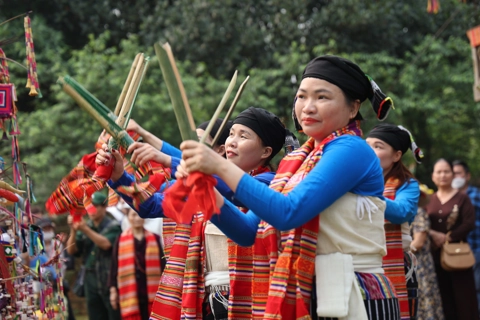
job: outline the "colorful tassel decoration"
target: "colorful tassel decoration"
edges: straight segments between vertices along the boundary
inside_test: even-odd
[[[25,36],[26,54],[27,62],[28,78],[26,87],[30,89],[29,96],[37,96],[42,97],[39,88],[37,73],[35,54],[34,49],[33,36],[31,26],[31,20],[29,16],[30,15],[26,15],[24,19]]]
[[[439,0],[428,0],[427,8],[427,12],[431,14],[437,14],[440,8],[440,5]]]
[[[10,83],[10,80],[8,66],[5,53],[4,52],[0,47],[0,82],[5,83]]]

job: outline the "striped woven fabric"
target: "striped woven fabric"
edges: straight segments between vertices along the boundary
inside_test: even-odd
[[[404,256],[402,245],[401,225],[393,224],[386,220],[385,223],[386,238],[387,254],[383,259],[383,267],[385,271],[385,275],[390,279],[396,290],[401,312],[401,319],[410,319],[410,315],[405,273]],[[387,198],[393,200],[395,199],[396,192],[401,182],[395,178],[391,178],[385,183],[385,187],[383,195]]]
[[[165,269],[159,283],[151,312],[150,319],[159,319],[164,320],[177,319],[181,319],[181,314],[183,287],[184,277],[187,257],[187,253],[192,229],[192,226],[188,224],[177,224],[175,230],[175,236],[173,244],[170,251],[170,255],[167,261]]]
[[[205,250],[204,246],[206,222],[202,213],[196,214],[192,223],[192,229],[190,237],[185,268],[182,297],[182,312],[181,319],[189,320],[202,319],[202,307],[205,296],[205,282],[204,278],[205,274]]]
[[[162,227],[162,233],[164,248],[164,252],[166,260],[168,260],[170,253],[171,248],[174,242],[176,223],[173,219],[168,218],[164,217],[166,218],[163,218]]]
[[[265,282],[267,269],[269,265],[269,290],[267,299],[265,302],[264,286],[260,285],[255,287],[261,293],[255,293],[253,303],[254,319],[310,319],[310,304],[315,264],[315,255],[317,238],[319,230],[319,215],[301,227],[281,233],[280,248],[278,246],[278,232],[264,220],[260,224],[255,245],[254,284]],[[301,147],[285,157],[280,164],[276,175],[269,187],[284,194],[288,194],[315,166],[321,159],[325,145],[337,137],[344,135],[350,135],[361,136],[362,132],[359,125],[359,121],[355,121],[338,131],[331,134],[315,147],[315,141],[311,138]]]
[[[56,190],[51,194],[46,203],[46,208],[49,213],[60,214],[70,212],[75,218],[79,219],[85,212],[88,206],[92,204],[89,201],[90,197],[86,194],[85,189],[88,188],[89,184],[93,184],[94,189],[99,190],[106,186],[106,182],[92,182],[92,178],[96,172],[97,168],[95,161],[96,156],[96,152],[94,152],[83,156],[77,165],[60,182]],[[102,147],[102,144],[108,142],[110,135],[102,133],[95,145],[96,150]],[[119,197],[114,195],[114,191],[109,189],[109,198],[108,206],[114,206],[118,201]],[[126,159],[124,159],[124,170],[133,175],[134,170]],[[129,131],[129,135],[136,141],[140,136],[137,133]],[[125,150],[120,150],[121,155],[125,153]],[[138,176],[141,180],[141,171]]]
[[[137,320],[141,320],[139,305],[135,272],[135,255],[134,238],[131,229],[128,229],[120,235],[118,253],[118,274],[117,278],[119,294],[120,308],[122,319]],[[147,281],[147,289],[150,304],[153,302],[161,273],[160,249],[154,235],[145,230],[146,251],[145,254],[145,270]]]
[[[253,282],[254,247],[255,246],[243,247],[238,245],[228,238],[228,261],[230,281],[229,303],[228,308],[229,319],[251,319],[252,315],[253,295],[259,292],[254,289],[254,286],[258,284]],[[268,167],[261,167],[249,173],[253,176],[270,171]],[[268,293],[268,276],[266,282],[267,289],[264,293]],[[244,212],[249,210],[245,208],[238,208]]]

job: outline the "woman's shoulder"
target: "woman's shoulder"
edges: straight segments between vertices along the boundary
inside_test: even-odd
[[[410,178],[406,181],[399,187],[397,192],[405,191],[414,192],[420,194],[420,190],[418,181],[417,180],[413,178]]]
[[[467,202],[471,203],[471,201],[468,195],[469,194],[463,193],[465,192],[458,191],[456,195],[454,197],[458,199],[458,201],[462,203]]]
[[[365,140],[358,136],[348,135],[344,135],[335,139],[328,143],[325,147],[325,151],[330,150],[341,150],[349,152],[355,152],[355,158],[366,157],[370,159],[378,159],[372,148],[367,144]]]

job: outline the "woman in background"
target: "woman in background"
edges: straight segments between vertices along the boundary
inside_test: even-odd
[[[380,124],[372,129],[366,140],[379,158],[383,171],[385,186],[383,194],[387,203],[385,214],[385,227],[387,243],[387,255],[383,259],[383,268],[395,286],[399,301],[402,320],[416,319],[417,304],[416,302],[418,285],[416,278],[414,264],[410,250],[411,239],[409,222],[411,222],[417,212],[417,205],[420,192],[418,182],[414,179],[413,175],[402,162],[403,156],[410,148],[418,164],[423,155],[415,143],[409,131],[403,127],[390,124]]]
[[[149,319],[151,309],[161,275],[165,265],[165,261],[162,247],[160,243],[160,237],[144,229],[144,220],[140,218],[136,211],[130,208],[127,213],[127,218],[131,227],[121,233],[112,251],[112,258],[109,281],[110,301],[113,309],[117,310],[120,306],[121,318],[134,320],[137,319],[145,320]]]
[[[440,250],[445,242],[466,242],[467,235],[475,227],[475,212],[468,195],[458,191],[451,186],[453,178],[453,165],[445,159],[440,159],[435,163],[432,175],[432,179],[438,189],[431,197],[426,209],[431,225],[429,234],[432,239],[432,253],[444,310],[445,320],[478,320],[478,310],[474,277],[472,268],[461,271],[447,271],[442,268],[440,262]]]

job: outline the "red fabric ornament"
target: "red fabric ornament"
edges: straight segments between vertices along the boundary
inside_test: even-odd
[[[217,183],[215,177],[198,172],[194,172],[185,179],[177,180],[172,187],[168,188],[165,193],[165,197],[162,205],[165,216],[170,218],[181,224],[187,224],[191,222],[196,212],[202,212],[206,220],[209,220],[213,214],[218,214],[220,211],[216,204],[216,198],[214,188]]]
[[[0,118],[11,118],[13,114],[14,109],[13,106],[13,85],[11,84],[0,84]]]
[[[19,198],[17,196],[17,195],[10,191],[4,189],[0,189],[0,198],[3,198],[11,202],[18,202],[19,200]]]

